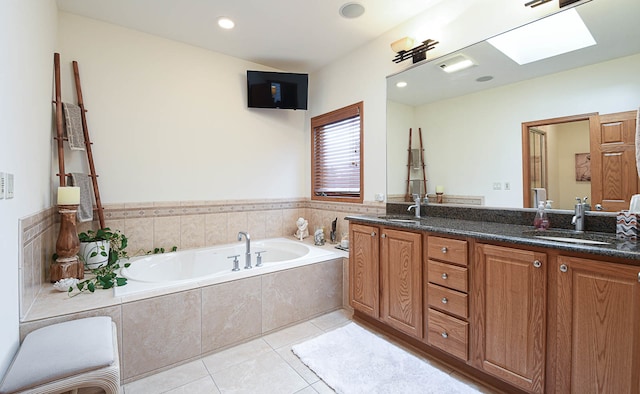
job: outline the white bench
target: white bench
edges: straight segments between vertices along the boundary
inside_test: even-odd
[[[116,327],[110,317],[100,316],[69,321],[44,327],[30,333],[26,336],[0,385],[0,394],[17,393],[60,393],[85,387],[100,387],[108,394],[120,394],[120,374]]]

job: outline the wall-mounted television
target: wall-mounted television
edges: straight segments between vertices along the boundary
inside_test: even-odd
[[[308,74],[290,73],[257,71],[247,70],[248,108],[265,108],[296,109],[307,110],[308,83]]]

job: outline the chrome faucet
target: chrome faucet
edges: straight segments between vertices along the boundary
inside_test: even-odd
[[[577,202],[575,206],[574,216],[572,218],[571,224],[575,226],[575,230],[579,232],[583,232],[585,224],[585,215],[587,196],[582,201],[579,197],[575,197]]]
[[[413,207],[415,210],[415,217],[420,219],[421,215],[421,199],[419,194],[413,194],[413,196],[415,204],[408,207],[407,211],[410,211]]]
[[[251,262],[250,240],[250,236],[249,233],[240,231],[238,234],[238,241],[242,241],[242,236],[244,235],[246,241],[245,262],[245,269],[252,269]]]

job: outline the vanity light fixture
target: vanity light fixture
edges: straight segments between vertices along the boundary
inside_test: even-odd
[[[520,65],[525,64],[570,52],[596,44],[595,40],[575,9],[571,8],[565,11],[557,13],[521,27],[486,40],[492,45]]]
[[[235,24],[230,18],[226,17],[219,17],[217,21],[219,27],[223,28],[228,30],[234,28]]]
[[[446,60],[439,65],[440,68],[447,73],[451,73],[459,71],[466,69],[475,65],[473,61],[464,55],[460,54]]]
[[[534,8],[550,1],[552,0],[532,0],[528,2],[523,6],[528,7]]]
[[[424,41],[419,45],[411,49],[414,40],[407,37],[405,37],[392,43],[391,48],[398,54],[393,58],[393,62],[398,63],[411,58],[414,64],[415,63],[426,59],[426,52],[435,48],[435,45],[439,43],[438,41],[428,39]]]

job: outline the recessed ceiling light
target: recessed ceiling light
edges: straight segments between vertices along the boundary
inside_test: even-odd
[[[399,88],[403,88],[407,86],[407,82],[403,81],[399,81],[401,82],[397,82],[396,86]]]
[[[232,20],[227,17],[219,17],[218,20],[218,26],[224,29],[230,29],[234,28],[235,24]]]
[[[442,70],[448,73],[453,73],[473,66],[476,64],[472,60],[461,54],[460,54],[443,61],[439,66]]]
[[[364,6],[359,3],[355,2],[351,2],[345,4],[341,6],[339,11],[340,15],[346,18],[351,19],[359,17],[364,14],[365,10]]]
[[[595,40],[575,9],[575,7],[502,34],[487,40],[492,45],[520,65],[559,55],[596,44]]]

